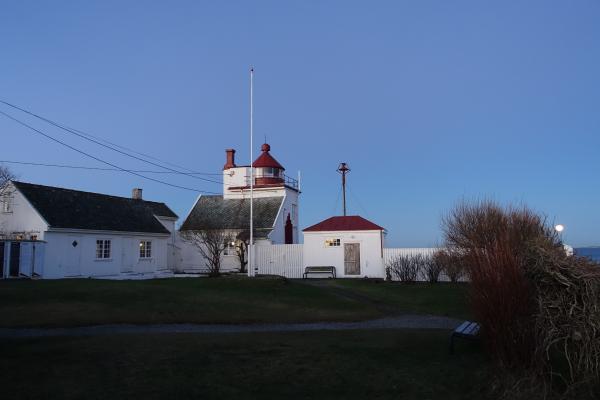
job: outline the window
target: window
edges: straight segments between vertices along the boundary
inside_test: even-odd
[[[96,259],[109,259],[111,256],[111,240],[97,240],[96,243]]]
[[[341,245],[341,241],[339,238],[335,238],[333,239],[326,239],[325,242],[325,246],[328,247],[338,247]]]
[[[12,211],[12,203],[10,194],[6,194],[2,196],[2,212],[5,213],[11,213]]]
[[[140,249],[139,257],[142,258],[151,258],[151,249],[152,251],[151,245],[152,241],[140,241],[139,247]]]
[[[230,239],[226,239],[224,244],[224,248],[223,255],[228,256],[232,256],[237,255],[236,250],[235,241],[234,241]]]

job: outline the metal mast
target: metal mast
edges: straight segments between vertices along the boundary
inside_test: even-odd
[[[348,164],[341,162],[337,170],[342,176],[342,180],[343,200],[343,216],[346,216],[346,174],[350,172],[350,168],[346,165]]]
[[[248,262],[248,276],[254,276],[253,251],[253,193],[254,185],[253,154],[253,86],[254,70],[252,66],[250,69],[250,224]]]

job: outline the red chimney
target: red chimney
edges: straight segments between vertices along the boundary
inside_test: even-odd
[[[226,149],[226,163],[223,168],[225,171],[225,169],[234,168],[236,167],[235,162],[235,150],[233,149]]]

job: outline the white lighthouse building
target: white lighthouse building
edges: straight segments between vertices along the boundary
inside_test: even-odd
[[[261,155],[251,164],[254,168],[253,205],[253,217],[256,245],[284,244],[299,243],[299,188],[298,181],[285,175],[285,168],[270,154],[271,146],[266,143],[261,146]],[[180,227],[180,232],[210,229],[222,229],[231,231],[234,236],[236,232],[249,231],[250,219],[250,190],[251,168],[247,165],[237,165],[235,161],[235,149],[226,149],[226,162],[223,168],[223,195],[201,195]],[[181,266],[184,271],[195,271],[204,269],[206,262],[197,249],[193,245],[182,243],[182,261]],[[239,269],[240,264],[234,248],[226,248],[222,262],[222,271]]]

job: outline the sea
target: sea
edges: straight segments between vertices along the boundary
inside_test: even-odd
[[[600,246],[595,246],[593,247],[584,247],[574,248],[574,254],[577,255],[587,257],[594,261],[600,263]]]

